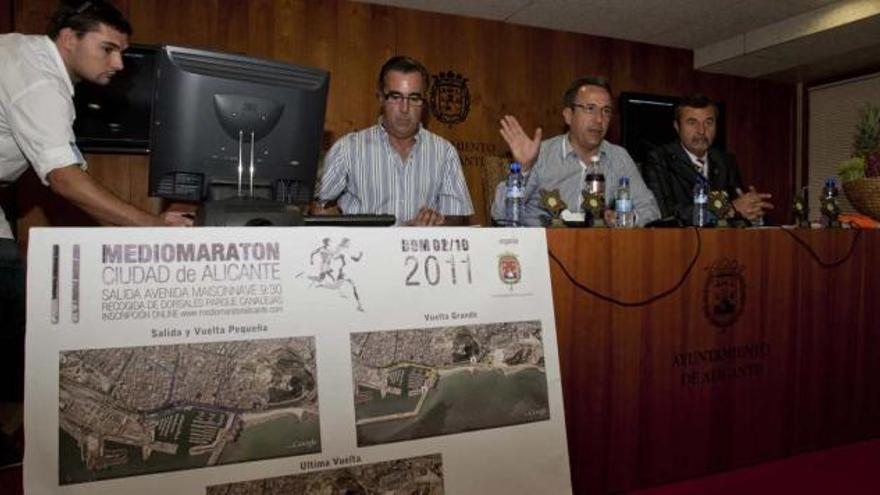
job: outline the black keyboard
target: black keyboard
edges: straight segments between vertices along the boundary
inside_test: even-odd
[[[306,216],[302,219],[305,226],[321,226],[354,227],[377,227],[394,225],[396,221],[396,216],[388,214],[354,214],[350,215],[322,215]]]

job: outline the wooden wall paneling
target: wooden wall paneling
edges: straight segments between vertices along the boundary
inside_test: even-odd
[[[638,471],[641,430],[634,426],[640,424],[644,411],[641,393],[641,382],[648,377],[644,367],[644,357],[650,341],[642,337],[645,324],[645,315],[641,308],[632,308],[603,303],[610,311],[611,371],[614,385],[610,399],[612,410],[609,427],[614,449],[609,450],[608,471],[609,486],[613,491],[619,488],[616,480],[631,480],[631,474]],[[604,269],[609,273],[609,289],[604,293],[622,301],[637,301],[645,298],[649,292],[650,280],[654,280],[649,245],[640,241],[636,231],[615,232],[607,240],[607,252],[605,257],[608,261]],[[644,284],[631,284],[631,280],[646,280]]]
[[[834,271],[836,275],[835,285],[829,287],[830,295],[830,302],[835,313],[835,324],[832,331],[838,342],[835,350],[839,352],[840,360],[837,364],[837,398],[842,401],[843,407],[835,408],[832,418],[833,423],[841,425],[839,431],[833,440],[835,444],[851,442],[863,438],[866,433],[864,418],[865,402],[860,392],[865,381],[872,378],[865,374],[865,359],[876,359],[880,354],[876,348],[872,354],[864,354],[869,325],[876,325],[876,322],[869,322],[862,317],[866,311],[866,305],[871,303],[851,296],[864,286],[863,280],[870,275],[872,268],[865,264],[865,245],[860,238],[853,257]],[[835,246],[835,256],[839,258],[846,256],[848,245]],[[846,237],[855,238],[853,232],[848,232]]]
[[[161,201],[157,198],[152,198],[148,195],[149,185],[148,179],[149,167],[149,157],[144,155],[90,154],[86,156],[89,165],[89,174],[104,186],[125,201],[139,208],[156,214],[160,212]]]
[[[58,3],[54,0],[14,0],[13,8],[14,20],[13,27],[16,32],[31,34],[44,34],[49,19],[54,11]]]
[[[678,478],[688,477],[700,472],[705,472],[718,463],[717,457],[729,449],[729,436],[715,426],[727,415],[717,407],[721,397],[729,398],[729,383],[706,384],[701,376],[715,367],[698,359],[683,370],[694,383],[682,387],[669,424],[676,438],[673,449],[679,461],[666,475]],[[706,231],[700,231],[702,249],[691,276],[683,288],[688,294],[685,313],[684,341],[679,354],[689,355],[728,345],[732,338],[709,325],[704,316],[704,291],[709,274],[707,268],[717,260],[714,254],[723,248],[724,242],[719,235],[708,235]],[[664,367],[654,372],[665,372]]]
[[[880,300],[880,284],[878,280],[879,276],[870,274],[876,272],[876,267],[880,266],[880,249],[871,249],[870,236],[865,233],[864,248],[865,264],[870,270],[866,269],[862,288],[866,295],[865,300],[867,304],[865,320],[867,324],[864,352],[866,354],[861,394],[865,399],[865,406],[864,411],[867,418],[875,418],[874,421],[867,421],[867,436],[875,438],[880,436],[880,420],[875,419],[880,417],[880,393],[878,393],[872,377],[880,377],[880,359],[876,359],[880,354],[880,310],[880,304],[875,303]]]
[[[612,370],[611,327],[611,312],[608,306],[597,303],[596,299],[580,291],[564,277],[560,268],[551,264],[556,320],[560,346],[560,360],[572,481],[576,493],[589,487],[591,491],[602,492],[609,486],[608,473],[610,460],[609,449],[613,445],[610,424],[613,409],[611,392],[615,384]],[[580,283],[603,293],[608,293],[610,272],[607,268],[607,247],[598,242],[597,236],[586,236],[575,230],[548,231],[550,249]]]
[[[327,51],[327,56],[331,56],[331,83],[326,118],[325,133],[329,135],[327,141],[331,143],[346,133],[375,125],[379,114],[379,102],[377,96],[377,77],[382,64],[393,54],[396,31],[396,24],[388,8],[371,8],[367,5],[339,2],[333,36],[321,40],[322,47],[317,52]],[[303,26],[303,35],[309,36],[309,26]],[[320,60],[314,59],[314,65],[320,67]],[[319,13],[315,12],[314,16],[319,17]]]
[[[795,450],[799,452],[819,449],[822,444],[822,439],[817,437],[816,427],[824,423],[821,390],[818,385],[824,381],[825,372],[823,356],[826,332],[821,330],[828,325],[826,301],[825,297],[827,288],[825,274],[814,268],[814,262],[805,250],[799,247],[794,255],[800,275],[798,291],[800,295],[798,302],[799,308],[797,316],[798,361],[795,403],[796,407],[794,439]],[[827,249],[822,249],[821,242],[822,238],[804,230],[799,230],[794,234],[813,247],[815,251],[827,256]]]
[[[450,73],[463,78],[469,95],[468,113],[463,121],[455,123],[443,123],[435,115],[427,115],[426,125],[432,131],[451,141],[457,148],[465,177],[468,182],[475,213],[471,221],[478,224],[490,224],[483,207],[485,200],[481,186],[485,156],[499,154],[504,147],[497,131],[498,115],[493,103],[497,101],[495,90],[506,76],[497,59],[486,54],[498,51],[502,42],[499,38],[500,23],[450,16],[433,15],[422,12],[397,11],[394,16],[398,19],[397,47],[400,53],[409,54],[423,62],[432,76],[432,95],[437,85],[451,83],[440,79]],[[426,108],[426,113],[431,114],[434,108]]]
[[[134,37],[139,43],[158,44],[171,44],[233,52],[246,53],[248,38],[248,1],[234,1],[222,2],[218,0],[194,1],[154,0],[145,0],[131,3],[129,19],[133,26]]]
[[[869,322],[863,318],[867,301],[853,296],[863,284],[862,280],[871,273],[871,267],[864,264],[865,243],[860,239],[852,258],[835,269],[828,270],[827,301],[831,324],[827,329],[830,344],[826,352],[831,353],[832,365],[828,372],[828,395],[824,404],[828,409],[828,423],[823,427],[831,426],[830,446],[856,441],[865,435],[865,423],[859,420],[865,410],[860,390],[864,381],[876,378],[864,375],[864,358],[877,359],[880,353],[875,351],[870,357],[863,354],[868,325],[876,325],[876,322]],[[851,241],[856,236],[853,232],[840,231],[838,240],[829,251],[834,259],[843,258],[847,253]]]
[[[797,451],[815,450],[877,435],[877,394],[876,387],[878,346],[876,316],[876,265],[870,265],[877,255],[862,249],[871,249],[865,239],[860,239],[867,245],[857,248],[853,259],[834,269],[817,269],[814,261],[805,252],[800,256],[804,261],[800,269],[808,274],[804,279],[806,299],[799,328],[804,330],[800,363],[801,370],[797,400],[798,415],[794,441]],[[838,259],[844,256],[855,233],[840,231],[823,234],[815,232],[805,236],[820,258],[827,261]],[[862,288],[871,296],[860,300],[853,297]],[[863,237],[875,236],[875,232],[864,232]]]
[[[486,47],[474,56],[485,59],[484,65],[491,71],[473,76],[486,80],[482,88],[475,88],[475,93],[481,90],[482,94],[477,95],[480,105],[480,118],[469,127],[481,126],[480,137],[476,142],[480,147],[462,152],[464,162],[473,164],[479,167],[490,167],[494,163],[484,158],[489,155],[508,157],[511,161],[508,146],[499,133],[501,119],[506,115],[514,115],[530,136],[540,126],[543,130],[543,138],[552,137],[562,128],[558,102],[564,89],[561,80],[567,76],[563,68],[571,64],[571,37],[565,33],[557,33],[501,23],[494,23],[494,28],[486,42]],[[457,141],[464,143],[474,143],[474,139],[468,137],[462,128],[463,134]],[[493,174],[472,173],[477,182]],[[481,199],[486,204],[491,205],[493,197]],[[475,196],[482,196],[483,187],[478,187]],[[479,223],[490,224],[490,219],[486,218]],[[560,60],[568,60],[569,64],[560,64]]]
[[[13,31],[14,21],[14,2],[9,1],[3,3],[0,7],[0,33],[7,33]]]
[[[785,394],[791,379],[789,364],[793,357],[789,344],[793,336],[794,324],[791,313],[779,309],[789,307],[792,300],[791,285],[794,270],[791,261],[791,243],[775,243],[764,231],[729,232],[735,238],[725,243],[728,249],[737,253],[737,261],[742,264],[745,283],[744,313],[738,322],[722,333],[727,333],[733,347],[751,346],[756,349],[766,348],[767,355],[756,359],[738,359],[730,363],[738,369],[753,375],[732,380],[733,394],[730,407],[726,407],[728,426],[719,425],[719,429],[730,433],[730,449],[722,460],[725,466],[741,466],[783,455],[786,436],[785,428],[788,409]]]
[[[587,366],[580,366],[576,364],[586,360],[591,362],[593,354],[587,342],[587,337],[579,334],[573,309],[583,298],[574,286],[565,278],[559,265],[551,259],[549,263],[550,267],[556,330],[559,355],[569,459],[573,486],[584,486],[587,470],[590,466],[589,459],[581,453],[589,448],[582,442],[588,430],[587,423],[594,420],[595,416],[585,414],[587,406],[591,401],[587,399],[586,393],[598,394],[598,387],[591,391],[578,388],[578,384],[583,382]],[[566,232],[557,232],[552,238],[548,233],[548,251],[566,265],[570,264],[574,257],[573,252],[576,248],[576,237]],[[591,462],[601,464],[602,456],[594,456]],[[601,332],[590,332],[594,336]]]
[[[880,326],[875,319],[867,318],[859,322],[859,328],[853,340],[854,352],[853,360],[854,366],[851,393],[854,398],[850,421],[854,424],[862,425],[862,429],[855,434],[860,437],[869,436],[876,433],[877,427],[863,427],[871,424],[870,418],[875,417],[876,409],[872,409],[872,404],[876,399],[877,394],[871,392],[871,377],[880,376],[873,364],[878,361],[877,357],[880,353],[880,347],[873,345],[873,334],[880,333],[876,328]],[[860,258],[850,269],[857,277],[859,282],[850,287],[847,291],[861,291],[865,293],[872,293],[877,285],[877,280],[871,276],[871,253],[865,242],[860,242],[859,251]],[[852,305],[857,314],[862,315],[872,313],[870,301],[880,301],[880,296],[874,299],[867,298],[857,301]]]
[[[640,413],[637,426],[639,432],[637,480],[623,473],[619,474],[613,488],[623,490],[639,484],[658,484],[669,477],[668,473],[678,470],[679,457],[668,455],[668,447],[680,443],[680,436],[671,424],[681,401],[686,400],[688,388],[682,385],[680,376],[686,369],[675,365],[675,356],[685,349],[684,330],[689,321],[687,312],[691,304],[690,292],[682,289],[641,309],[644,315],[640,330],[643,341],[639,398]],[[647,290],[643,298],[672,288],[679,280],[696,252],[696,231],[666,230],[639,242],[645,245],[644,264],[648,266],[643,274]],[[654,252],[661,249],[666,253],[662,262],[658,262]],[[689,278],[695,276],[696,267]]]
[[[750,231],[750,241],[757,248],[750,277],[747,281],[748,291],[746,305],[756,311],[757,334],[752,335],[751,342],[759,344],[766,343],[768,354],[766,359],[757,361],[760,365],[759,396],[765,398],[759,402],[768,407],[755,407],[755,400],[745,400],[738,403],[739,415],[748,416],[748,420],[739,422],[739,430],[735,434],[735,446],[731,463],[738,466],[753,463],[755,458],[774,458],[789,454],[792,439],[791,418],[794,412],[794,377],[797,348],[796,308],[798,271],[793,255],[795,248],[791,242],[773,242],[773,238],[760,231]],[[762,422],[769,423],[761,432],[757,432],[749,425]],[[772,278],[765,275],[773,272]]]
[[[565,43],[571,47],[567,50],[573,54],[570,58],[566,53],[561,56],[554,56],[554,62],[559,66],[560,74],[566,74],[560,78],[565,84],[559,88],[556,100],[561,112],[563,92],[573,80],[586,76],[603,76],[611,79],[612,88],[617,92],[613,69],[616,56],[615,50],[617,40],[609,38],[571,33],[563,33]]]
[[[88,172],[91,177],[115,193],[122,201],[131,202],[132,181],[128,155],[86,154],[85,158],[88,164]]]
[[[597,332],[597,338],[588,338],[592,352],[599,351],[595,358],[595,369],[590,373],[602,389],[599,395],[586,394],[591,401],[589,414],[596,413],[596,419],[601,419],[603,423],[589,422],[588,442],[596,442],[603,449],[598,453],[603,459],[601,471],[594,471],[601,467],[595,461],[598,457],[592,451],[586,461],[589,466],[590,479],[601,480],[601,486],[610,488],[612,467],[619,457],[616,447],[615,417],[622,412],[620,388],[626,381],[615,373],[615,363],[621,359],[618,351],[615,347],[617,340],[613,306],[582,293],[575,313],[580,324],[578,330],[583,337]],[[610,233],[607,229],[591,232],[591,237],[581,239],[573,263],[568,264],[579,281],[603,294],[613,294],[614,272],[610,263],[612,254],[608,245]],[[570,392],[583,394],[583,390],[574,389]]]
[[[790,222],[792,218],[790,205],[793,197],[791,191],[793,187],[791,171],[794,166],[794,90],[792,86],[735,77],[696,72],[697,84],[696,90],[726,104],[727,149],[736,155],[745,186],[755,185],[760,191],[772,193],[776,208],[769,216],[770,221],[777,224]]]
[[[135,28],[134,42],[145,43],[169,43],[211,48],[326,68],[332,71],[324,147],[345,133],[374,124],[378,109],[372,87],[379,65],[393,53],[407,53],[425,61],[432,73],[451,69],[468,77],[472,109],[465,123],[451,125],[429,124],[433,130],[457,143],[476,205],[483,203],[480,174],[484,156],[505,154],[507,149],[497,132],[499,117],[509,112],[517,116],[528,131],[542,125],[545,139],[563,131],[560,97],[571,80],[584,74],[608,75],[616,92],[632,90],[663,94],[683,94],[696,88],[728,103],[733,128],[728,137],[729,147],[737,152],[747,180],[772,191],[781,210],[773,213],[774,220],[788,208],[791,159],[793,87],[692,71],[689,51],[570,33],[343,1],[317,2],[302,0],[219,1],[124,0],[116,3],[128,14]],[[56,3],[52,0],[16,0],[16,23],[27,32],[41,32]],[[608,138],[618,142],[619,122],[615,118]],[[756,166],[757,157],[774,164],[772,168]],[[474,222],[487,223],[479,205]]]
[[[624,92],[636,92],[665,95],[678,96],[688,92],[687,88],[693,79],[692,58],[689,51],[618,40],[608,40],[609,52],[613,54],[610,65],[604,75],[609,77],[615,97]],[[620,145],[620,118],[613,120],[607,139]]]
[[[17,190],[16,199],[19,216],[16,227],[16,237],[24,253],[28,240],[28,232],[31,227],[52,226],[97,226],[96,222],[83,211],[73,206],[64,199],[53,193],[49,187],[42,184],[33,169],[28,169],[18,180],[15,186]]]
[[[279,58],[273,57],[276,46],[281,45],[276,34],[276,25],[274,21],[277,12],[282,8],[283,4],[270,0],[252,0],[247,2],[247,15],[244,36],[240,37],[246,40],[247,44],[237,51],[250,54],[264,58]],[[238,33],[234,34],[230,33],[226,36],[235,37]]]
[[[502,114],[499,104],[503,94],[519,86],[517,81],[508,79],[509,74],[498,57],[490,55],[501,52],[505,40],[502,36],[503,24],[495,22],[485,23],[472,18],[462,26],[461,35],[450,33],[456,41],[454,58],[446,61],[446,71],[451,69],[467,78],[470,97],[469,114],[464,122],[454,125],[435,125],[435,130],[450,139],[457,146],[462,163],[465,177],[469,184],[475,213],[471,220],[475,224],[492,225],[491,215],[484,206],[492,204],[494,196],[484,197],[484,188],[480,186],[485,176],[483,168],[493,166],[488,157],[507,156],[508,150],[498,131]],[[436,69],[444,70],[443,65]]]
[[[647,307],[629,309],[647,313],[642,332],[646,340],[641,370],[645,382],[641,389],[639,430],[646,427],[639,435],[639,462],[637,470],[621,474],[619,482],[628,483],[614,488],[631,488],[638,485],[658,483],[701,468],[705,458],[704,446],[708,433],[706,425],[707,412],[699,409],[703,402],[704,387],[684,384],[682,377],[691,370],[679,362],[678,355],[708,347],[705,341],[714,337],[712,332],[699,331],[696,327],[701,320],[700,278],[706,257],[702,254],[688,278],[676,293]],[[691,230],[674,231],[675,237],[666,232],[658,233],[646,255],[654,269],[655,282],[651,284],[650,294],[656,294],[673,286],[680,278],[696,251],[696,232]],[[656,256],[660,250],[664,255]]]
[[[796,440],[796,448],[800,451],[814,450],[832,445],[840,425],[834,425],[834,410],[840,405],[835,401],[831,402],[836,395],[836,388],[845,385],[839,382],[837,365],[840,361],[840,331],[836,311],[832,304],[831,292],[835,287],[839,275],[833,270],[816,269],[815,261],[800,247],[800,269],[806,273],[802,279],[807,304],[800,313],[802,320],[798,326],[803,332],[799,337],[803,339],[799,374],[801,385],[797,411],[799,431]],[[828,261],[835,260],[832,241],[836,233],[799,232],[801,237],[821,259]]]
[[[857,249],[849,266],[825,270],[807,259],[806,252],[782,231],[703,231],[703,253],[690,277],[676,294],[646,307],[615,307],[575,290],[554,263],[551,267],[573,482],[576,492],[620,491],[729,469],[799,452],[818,449],[875,436],[878,429],[878,342],[876,289],[865,284],[876,275],[876,232],[865,233],[865,247]],[[653,293],[671,273],[672,261],[690,251],[693,230],[669,231],[586,231],[576,232],[548,231],[549,246],[578,280],[606,295]],[[704,295],[712,274],[706,269],[724,257],[738,262],[747,292],[741,318],[725,329],[712,325],[704,314]],[[854,232],[799,232],[825,260],[845,255]],[[712,383],[684,383],[688,377],[716,371],[740,373]],[[741,349],[736,358],[701,358],[699,351],[725,351]],[[674,363],[688,352],[694,361],[677,367]],[[745,345],[761,351],[754,356],[741,355]],[[629,256],[640,256],[640,261],[627,266]]]
[[[528,134],[532,136],[536,127],[542,127],[542,139],[551,138],[566,130],[562,114],[562,96],[572,80],[579,77],[579,66],[592,63],[581,55],[582,49],[577,45],[584,40],[581,36],[568,33],[556,33],[543,29],[514,34],[518,40],[529,43],[520,49],[519,53],[525,54],[527,58],[519,63],[525,62],[526,73],[522,83],[528,86],[517,88],[515,81],[508,81],[510,90],[504,96],[511,97],[517,106],[512,109]],[[509,60],[508,64],[516,64],[517,50],[510,53],[514,58]],[[504,39],[505,45],[510,40]]]
[[[152,213],[157,214],[162,211],[162,201],[158,198],[149,196],[149,156],[143,155],[127,155],[126,159],[131,185],[129,193],[129,201],[136,206]]]

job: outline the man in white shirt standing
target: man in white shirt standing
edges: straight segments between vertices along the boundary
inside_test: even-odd
[[[123,68],[122,53],[128,46],[131,26],[118,10],[101,0],[63,0],[51,19],[46,35],[24,35],[16,33],[0,35],[0,182],[14,183],[30,165],[44,184],[103,224],[133,226],[191,225],[191,220],[180,212],[169,212],[157,217],[120,199],[85,173],[86,163],[76,145],[72,125],[76,115],[73,101],[74,83],[85,80],[102,85],[107,84],[115,73]],[[10,225],[0,213],[0,316],[4,329],[0,334],[0,362],[3,362],[5,383],[0,401],[21,400],[22,390],[24,316],[24,272]]]

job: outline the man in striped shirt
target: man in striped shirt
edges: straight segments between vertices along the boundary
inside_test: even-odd
[[[556,190],[572,212],[581,212],[582,194],[589,163],[597,156],[605,179],[605,208],[603,218],[607,226],[615,225],[616,214],[613,205],[620,177],[629,178],[631,197],[636,218],[635,225],[642,226],[661,217],[655,198],[644,182],[635,163],[624,148],[604,140],[614,113],[610,83],[602,76],[588,76],[574,80],[564,94],[562,116],[568,129],[567,133],[542,141],[542,132],[539,127],[531,138],[523,129],[515,117],[507,115],[502,118],[500,133],[508,145],[515,160],[520,163],[525,177],[524,205],[522,223],[529,226],[543,226],[551,216],[540,204],[541,190],[551,191]],[[497,187],[491,214],[496,221],[505,220],[505,185],[502,181]]]
[[[428,72],[421,63],[408,57],[396,56],[386,62],[379,73],[378,96],[381,107],[381,116],[377,125],[345,135],[334,144],[326,157],[324,172],[318,187],[318,214],[394,214],[398,225],[432,226],[439,225],[465,225],[473,209],[457,152],[450,142],[424,128],[421,124],[429,83]],[[327,207],[335,201],[337,207]]]

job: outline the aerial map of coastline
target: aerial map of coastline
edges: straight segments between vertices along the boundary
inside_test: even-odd
[[[321,451],[314,337],[291,338],[158,346],[66,351],[60,353],[59,399],[59,483],[68,484],[275,457],[313,453]]]
[[[328,470],[317,471],[303,474],[278,477],[212,486],[207,487],[206,495],[267,495],[290,494],[337,494],[366,495],[371,494],[394,495],[440,495],[444,494],[442,460],[439,454],[431,455]]]
[[[357,438],[359,446],[378,444],[547,420],[549,412],[541,326],[539,320],[449,327],[351,333],[351,344]]]

